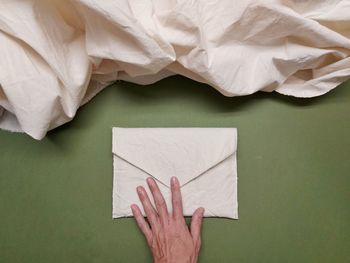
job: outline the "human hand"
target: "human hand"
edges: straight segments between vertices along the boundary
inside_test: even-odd
[[[197,263],[199,251],[201,246],[201,226],[204,212],[204,208],[199,208],[195,210],[192,217],[190,229],[187,225],[183,213],[182,200],[179,181],[176,177],[171,177],[172,206],[173,210],[172,214],[168,213],[167,206],[163,196],[160,191],[157,184],[153,178],[149,176],[147,183],[150,189],[156,207],[153,206],[145,190],[142,186],[137,187],[137,192],[148,220],[147,223],[138,206],[134,204],[131,205],[132,212],[139,227],[146,238],[148,245],[151,250],[155,263]]]

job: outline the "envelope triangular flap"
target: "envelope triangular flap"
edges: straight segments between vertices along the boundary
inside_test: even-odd
[[[164,185],[170,187],[170,177],[177,176],[180,180],[181,185],[185,184],[219,163],[236,152],[237,133],[235,128],[113,128],[113,153],[125,161],[151,175]]]

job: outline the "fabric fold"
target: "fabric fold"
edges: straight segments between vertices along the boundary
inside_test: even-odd
[[[315,97],[326,93],[350,78],[350,0],[246,0],[211,0],[188,1],[184,0],[151,0],[139,1],[49,0],[1,0],[0,5],[0,85],[4,96],[0,96],[0,107],[3,112],[0,118],[0,129],[25,132],[36,139],[42,139],[48,131],[71,120],[79,107],[115,80],[123,80],[143,84],[153,83],[163,78],[177,74],[208,84],[226,96],[240,96],[252,94],[258,91],[273,92],[299,97]]]
[[[170,178],[175,175],[179,180],[183,197],[186,202],[184,206],[184,214],[190,217],[198,206],[204,207],[208,211],[203,215],[208,216],[226,217],[238,219],[237,192],[237,171],[236,164],[237,132],[235,128],[113,128],[113,144],[112,148],[114,172],[113,187],[113,217],[131,216],[130,204],[140,204],[135,190],[138,185],[145,185],[147,177],[153,177],[158,183],[164,195],[169,209],[171,208],[170,189]]]

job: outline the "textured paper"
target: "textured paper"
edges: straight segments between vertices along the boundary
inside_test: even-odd
[[[171,176],[177,176],[180,182],[183,201],[184,215],[191,216],[197,207],[205,207],[204,217],[224,217],[238,219],[236,154],[237,144],[237,133],[235,128],[113,128],[113,164],[114,168],[113,191],[113,218],[132,216],[130,205],[134,203],[138,204],[144,214],[142,207],[136,192],[136,186],[143,185],[152,200],[145,178],[152,176],[156,180],[165,199],[169,210],[171,212],[171,201],[170,180]]]
[[[195,1],[181,0],[145,0],[141,1],[85,0],[0,0],[0,129],[25,132],[36,139],[42,139],[47,131],[71,120],[79,107],[116,79],[148,84],[168,76],[179,74],[210,85],[226,96],[239,96],[251,94],[260,90],[269,92],[276,91],[282,94],[300,97],[314,97],[325,93],[350,78],[350,0],[222,0],[218,1],[200,0]]]

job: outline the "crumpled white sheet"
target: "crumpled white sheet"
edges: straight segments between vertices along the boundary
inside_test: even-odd
[[[171,201],[170,178],[175,175],[179,180],[183,199],[187,201],[183,203],[183,214],[190,217],[198,207],[205,207],[204,217],[223,217],[238,219],[237,182],[237,164],[236,160],[237,140],[237,130],[233,128],[113,128],[113,144],[112,148],[113,154],[113,218],[132,216],[130,205],[137,204],[145,216],[145,214],[136,192],[136,187],[142,184],[151,198],[150,192],[146,184],[147,177],[152,177],[157,181],[170,213],[172,210]]]
[[[350,0],[208,0],[151,0],[135,1],[121,0],[117,1],[107,0],[100,1],[88,0],[0,0],[0,128],[15,131],[22,131],[37,139],[43,138],[47,131],[71,120],[79,107],[112,82],[118,79],[147,84],[171,75],[180,74],[198,81],[208,83],[226,96],[238,96],[251,94],[258,91],[276,91],[283,94],[301,97],[310,97],[322,95],[350,78]]]

